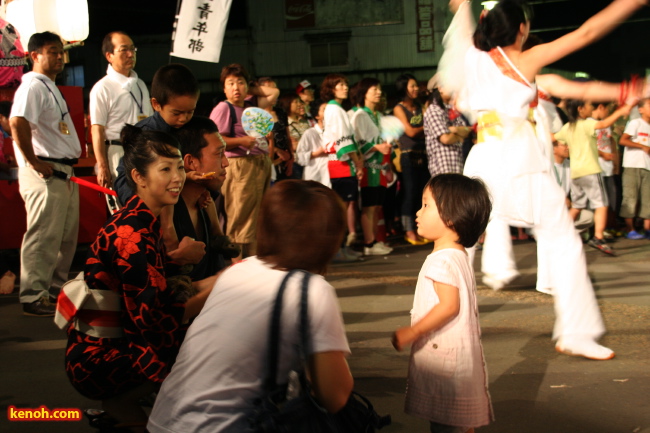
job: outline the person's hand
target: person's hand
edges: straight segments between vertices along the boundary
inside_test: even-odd
[[[363,179],[364,175],[364,167],[362,162],[360,163],[355,163],[356,175],[357,179],[360,181]]]
[[[34,163],[30,163],[30,165],[37,173],[38,171],[39,176],[46,179],[53,175],[53,166],[46,162],[37,159]]]
[[[412,327],[408,326],[397,329],[394,333],[392,337],[392,344],[394,348],[398,351],[402,350],[408,345],[412,343],[417,337],[417,336]]]
[[[205,173],[192,170],[193,171],[188,171],[186,172],[186,176],[187,180],[190,180],[199,183],[203,181],[215,179],[217,175],[216,172],[211,172]]]
[[[247,136],[245,137],[241,137],[241,138],[244,143],[242,146],[248,149],[250,149],[254,147],[257,143],[257,139],[255,137]]]
[[[605,161],[613,161],[614,159],[614,155],[610,153],[603,152],[601,156]]]
[[[294,161],[295,160],[291,159],[290,160],[286,162],[285,169],[285,174],[288,178],[289,177],[291,176],[293,172],[293,167]]]
[[[650,146],[645,146],[645,144],[642,148],[642,150],[645,154],[650,156]]]
[[[205,243],[197,241],[187,236],[185,236],[180,242],[177,250],[176,251],[176,255],[185,263],[193,264],[197,264],[201,261],[205,254]]]
[[[374,146],[376,150],[383,154],[384,155],[389,155],[391,152],[392,147],[389,143],[385,142],[381,143]]]
[[[276,148],[275,151],[279,158],[283,161],[289,161],[291,158],[291,154],[287,151],[282,149]]]
[[[112,188],[113,184],[113,179],[112,175],[108,166],[98,166],[97,171],[97,184],[105,188]]]
[[[209,191],[205,190],[199,197],[197,201],[197,205],[202,208],[206,208],[211,204],[213,203],[213,200],[211,196]],[[206,178],[203,179],[207,179],[207,176]]]
[[[627,117],[630,113],[633,107],[637,104],[639,99],[635,97],[630,100],[630,98],[628,98],[629,102],[626,101],[626,104],[621,107],[621,111],[622,115]]]

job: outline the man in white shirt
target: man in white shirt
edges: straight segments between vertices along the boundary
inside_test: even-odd
[[[21,267],[20,298],[25,316],[54,316],[54,302],[62,284],[68,280],[68,273],[76,249],[79,220],[79,199],[78,186],[74,183],[56,177],[55,171],[70,175],[74,174],[72,167],[81,153],[81,148],[66,101],[54,82],[57,75],[63,71],[63,45],[59,36],[50,32],[32,34],[28,44],[29,56],[33,64],[33,71],[22,76],[22,82],[15,94],[10,119],[10,123],[19,169],[18,173],[20,194],[25,202],[27,217],[27,229],[21,246]]]
[[[153,114],[149,93],[145,84],[133,69],[136,63],[136,53],[137,49],[129,36],[121,32],[111,32],[105,36],[102,45],[102,51],[108,62],[107,75],[97,82],[93,87],[90,94],[90,110],[92,140],[94,152],[97,162],[97,176],[98,184],[107,188],[112,188],[114,180],[117,176],[117,168],[120,159],[124,154],[120,141],[120,132],[125,124],[134,124]]]

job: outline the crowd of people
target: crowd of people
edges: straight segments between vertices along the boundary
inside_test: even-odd
[[[291,370],[299,368],[297,317],[301,281],[288,273],[297,268],[315,274],[309,282],[310,357],[305,362],[314,396],[332,414],[346,404],[354,384],[345,359],[350,353],[335,292],[322,276],[330,261],[353,262],[364,256],[391,254],[379,221],[390,235],[400,233],[410,245],[434,244],[418,278],[410,326],[396,330],[392,342],[397,351],[411,345],[406,412],[431,421],[431,432],[469,432],[493,419],[480,331],[472,260],[479,240],[485,236],[482,268],[485,284],[498,291],[518,275],[512,252],[511,228],[529,229],[537,241],[539,266],[537,289],[555,297],[557,351],[600,361],[613,358],[614,351],[596,342],[606,332],[587,271],[580,231],[594,232],[584,240],[604,253],[615,254],[605,239],[615,231],[620,217],[628,239],[650,238],[650,100],[644,83],[575,82],[539,72],[545,66],[607,34],[644,3],[636,0],[617,0],[578,29],[555,41],[525,45],[530,32],[529,7],[513,0],[502,0],[475,24],[466,1],[451,0],[452,19],[438,73],[423,88],[415,76],[403,73],[395,82],[397,104],[390,110],[380,80],[368,76],[351,85],[343,74],[328,74],[318,89],[307,80],[283,94],[270,76],[252,80],[243,66],[233,63],[222,68],[220,79],[225,96],[207,117],[193,115],[200,96],[199,84],[188,66],[168,63],[155,73],[150,91],[134,70],[137,48],[125,32],[109,32],[101,45],[108,72],[90,91],[89,114],[98,185],[117,192],[117,200],[106,195],[111,215],[90,247],[81,278],[85,285],[64,287],[76,247],[80,205],[78,186],[68,180],[82,151],[66,103],[54,81],[64,67],[62,39],[49,31],[32,35],[28,46],[32,67],[17,90],[10,113],[0,105],[0,126],[15,142],[21,194],[27,210],[27,228],[21,249],[20,298],[25,315],[63,318],[68,337],[64,366],[74,388],[86,397],[103,401],[105,431],[246,431],[267,372],[265,364],[266,331],[277,286],[287,284],[278,374],[285,382]],[[247,134],[241,114],[251,106],[266,111],[275,124],[263,138]],[[404,134],[392,143],[382,136],[382,117],[390,113],[403,125]],[[141,399],[158,392],[150,418],[140,407]],[[616,130],[616,121],[637,112],[621,132]],[[0,153],[0,170],[12,164]]]

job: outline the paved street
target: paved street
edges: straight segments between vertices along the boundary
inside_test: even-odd
[[[556,353],[550,336],[554,319],[552,297],[535,292],[535,243],[516,242],[515,251],[522,276],[501,292],[494,292],[480,285],[480,272],[477,276],[483,339],[489,373],[490,388],[497,420],[492,425],[476,430],[481,433],[650,433],[650,241],[619,240],[614,245],[619,255],[611,258],[593,249],[586,250],[590,270],[608,330],[601,342],[617,351],[615,360],[599,362],[570,357]],[[408,353],[396,353],[389,342],[393,330],[408,323],[417,274],[431,246],[413,247],[397,243],[395,251],[388,257],[372,257],[358,263],[333,265],[327,278],[337,289],[353,354],[350,363],[358,391],[370,398],[379,413],[393,415],[393,425],[383,430],[389,432],[427,432],[427,422],[405,415],[402,411]],[[57,329],[50,320],[23,316],[15,294],[0,297],[0,406],[64,408],[98,407],[98,403],[80,397],[69,384],[63,369],[65,334]],[[0,432],[90,432],[87,422],[47,422],[9,423],[4,415],[0,420]]]

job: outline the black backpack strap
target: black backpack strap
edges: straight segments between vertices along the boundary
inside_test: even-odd
[[[230,113],[230,130],[228,134],[226,134],[226,136],[234,138],[235,136],[235,125],[237,122],[237,117],[236,112],[234,107],[230,102],[226,100],[225,103],[228,105]]]

